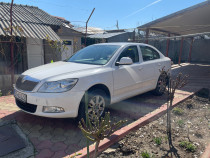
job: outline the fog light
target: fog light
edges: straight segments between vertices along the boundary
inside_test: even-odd
[[[49,106],[48,106],[44,106],[43,108],[43,112],[46,113],[61,113],[66,111],[61,107]]]

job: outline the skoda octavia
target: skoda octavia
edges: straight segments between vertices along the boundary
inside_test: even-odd
[[[24,111],[28,113],[40,116],[58,118],[76,117],[81,118],[85,116],[84,95],[86,91],[88,95],[88,113],[91,118],[93,111],[99,116],[103,115],[105,108],[108,104],[112,104],[128,98],[134,96],[153,90],[155,94],[162,95],[166,87],[167,81],[166,75],[161,75],[159,70],[163,68],[170,71],[171,67],[171,61],[155,48],[147,44],[135,43],[105,43],[101,44],[95,44],[82,49],[69,58],[68,60],[51,63],[30,69],[21,74],[16,83],[14,89],[14,94],[17,106]]]

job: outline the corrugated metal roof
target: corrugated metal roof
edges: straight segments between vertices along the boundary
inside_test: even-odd
[[[91,27],[87,27],[87,34],[95,34],[104,33],[104,30],[100,29],[102,28]],[[84,27],[80,27],[78,28],[74,28],[75,30],[79,32],[86,33],[86,28]]]
[[[13,34],[16,36],[30,37],[35,38],[42,39],[46,39],[47,34],[48,35],[50,39],[56,41],[60,41],[60,39],[58,35],[53,31],[51,27],[46,25],[40,24],[31,23],[19,22],[13,22],[13,25],[16,26],[20,26],[22,28],[23,32],[18,31],[20,30],[13,29]],[[10,21],[0,21],[0,35],[10,35],[10,33],[6,31],[5,32],[5,28],[8,28],[10,23],[8,22]]]
[[[53,25],[57,25],[61,26],[62,24],[62,22],[56,18],[50,15],[44,11],[36,7],[31,6],[14,4],[13,9],[13,20],[16,21],[23,22],[40,24]],[[6,21],[10,20],[10,4],[8,3],[2,3],[1,1],[0,6],[0,20],[6,20]]]
[[[13,9],[13,25],[15,26],[19,26],[22,28],[23,32],[14,29],[14,35],[19,36],[30,37],[34,38],[45,39],[47,35],[48,35],[51,40],[60,40],[59,36],[54,32],[50,26],[62,26],[63,23],[59,20],[40,9],[36,7],[30,6],[20,5],[14,4]],[[8,3],[0,3],[0,35],[10,35],[9,33],[5,31],[5,28],[9,28],[10,24],[10,4]]]
[[[122,34],[128,33],[126,32],[118,32],[116,33],[110,33],[98,34],[90,35],[87,37],[92,38],[96,38],[105,39],[115,36]]]

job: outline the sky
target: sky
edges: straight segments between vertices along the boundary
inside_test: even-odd
[[[94,7],[95,10],[88,24],[88,26],[96,27],[101,28],[105,30],[116,29],[117,19],[118,21],[118,25],[120,29],[128,29],[135,28],[139,26],[157,19],[175,12],[205,1],[206,0],[14,0],[14,3],[19,4],[23,4],[32,6],[36,6],[50,14],[56,16],[63,17],[68,20],[74,25],[79,26],[85,26],[85,23]],[[11,0],[0,0],[3,2],[11,2]]]

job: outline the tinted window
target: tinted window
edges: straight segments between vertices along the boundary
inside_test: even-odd
[[[120,55],[117,61],[119,62],[122,57],[128,57],[132,59],[133,63],[139,62],[139,56],[137,46],[130,46],[126,48],[125,48],[121,54]]]
[[[146,61],[158,59],[160,58],[160,56],[158,52],[152,48],[147,46],[140,46],[142,54],[143,61]]]

